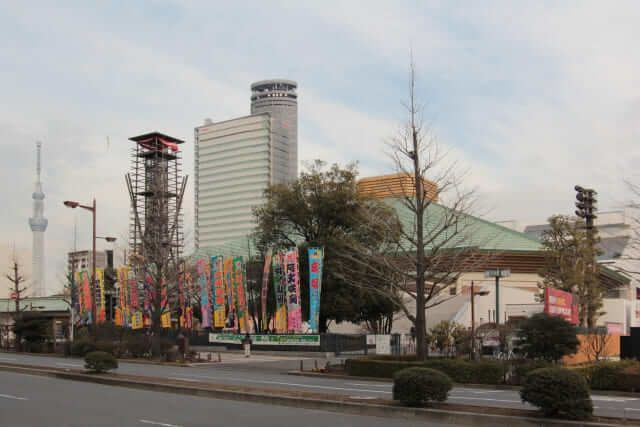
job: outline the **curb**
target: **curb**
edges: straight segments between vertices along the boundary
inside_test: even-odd
[[[189,367],[200,366],[199,362],[181,364],[173,362],[163,362],[159,361],[138,359],[126,358],[117,358],[118,362],[136,364],[156,365],[180,367]],[[0,349],[0,354],[23,356],[46,357],[56,358],[70,360],[84,361],[84,357],[70,356],[66,356],[62,354],[54,353],[40,353],[18,352],[8,352]],[[207,363],[206,361],[201,363]]]
[[[391,383],[393,379],[389,378],[361,376],[354,376],[332,373],[324,373],[308,371],[296,371],[287,371],[287,375],[308,377],[321,378],[341,379],[348,380],[358,380],[376,382],[384,382]],[[474,384],[454,383],[455,387],[496,390],[508,390],[519,391],[521,387],[513,385],[500,385]],[[630,392],[610,390],[591,390],[591,395],[621,397],[640,398],[640,392]]]
[[[613,427],[621,423],[612,424],[597,422],[582,422],[558,420],[548,420],[539,418],[489,414],[426,408],[410,408],[315,398],[286,396],[274,394],[272,389],[270,394],[260,394],[255,392],[210,388],[162,383],[155,381],[140,381],[95,375],[57,371],[46,369],[0,364],[0,371],[6,371],[107,385],[125,387],[143,390],[166,392],[178,394],[275,405],[309,409],[324,410],[329,412],[382,417],[420,420],[445,424],[461,425],[477,427],[493,427],[497,425],[507,425],[513,427]]]

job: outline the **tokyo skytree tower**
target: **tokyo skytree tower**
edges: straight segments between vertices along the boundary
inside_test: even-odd
[[[29,220],[29,224],[33,234],[32,259],[32,278],[30,290],[31,296],[46,296],[45,275],[44,240],[44,233],[48,225],[48,221],[44,216],[44,200],[45,196],[42,189],[41,178],[41,142],[37,142],[37,178],[34,191],[32,195],[33,203],[33,215]]]

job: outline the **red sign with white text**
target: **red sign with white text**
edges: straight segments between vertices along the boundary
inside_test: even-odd
[[[571,293],[551,288],[546,288],[544,296],[544,312],[548,315],[561,317],[575,325],[579,324],[578,308]]]

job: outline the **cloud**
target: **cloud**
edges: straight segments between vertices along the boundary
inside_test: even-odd
[[[31,239],[27,223],[31,208],[36,139],[44,142],[45,215],[50,219],[47,247],[51,277],[64,267],[64,253],[73,246],[73,221],[78,220],[78,247],[88,247],[89,214],[64,209],[61,201],[72,198],[88,202],[95,196],[99,203],[98,232],[119,236],[118,246],[125,247],[129,205],[123,177],[129,167],[129,136],[156,129],[184,139],[184,173],[193,175],[193,130],[206,116],[220,121],[249,113],[249,83],[277,76],[299,81],[299,158],[346,162],[358,160],[363,176],[393,172],[383,145],[403,120],[402,100],[406,98],[409,53],[412,49],[418,72],[418,97],[424,104],[424,115],[451,159],[468,171],[467,184],[478,189],[483,208],[490,218],[540,222],[553,213],[571,213],[574,184],[592,185],[599,191],[602,209],[617,208],[630,197],[622,181],[626,178],[639,179],[635,167],[640,161],[640,84],[640,53],[635,47],[640,6],[622,1],[613,6],[595,2],[518,5],[499,1],[461,7],[449,3],[389,2],[285,2],[212,5],[204,2],[131,3],[125,11],[110,5],[41,3],[37,9],[17,2],[5,6],[0,21],[0,37],[13,42],[0,45],[0,133],[3,155],[0,160],[1,197],[9,207],[0,226],[1,243],[29,248]],[[190,185],[185,207],[185,222],[190,229],[193,218],[193,189]]]

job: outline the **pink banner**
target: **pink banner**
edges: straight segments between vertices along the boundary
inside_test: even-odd
[[[288,330],[290,332],[301,332],[302,328],[302,317],[300,301],[300,287],[298,269],[298,252],[297,248],[286,253],[285,260],[286,293],[287,298]]]

